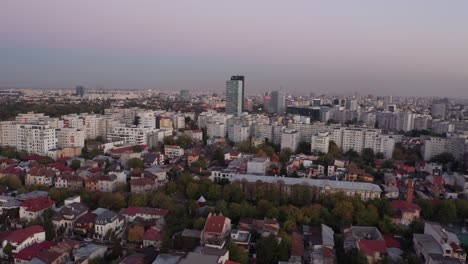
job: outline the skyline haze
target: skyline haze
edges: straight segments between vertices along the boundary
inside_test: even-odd
[[[348,94],[353,92],[410,96],[466,97],[468,86],[468,34],[466,34],[468,2],[459,0],[447,2],[435,1],[352,1],[341,3],[330,1],[297,1],[293,3],[276,1],[237,1],[234,6],[222,1],[206,0],[202,2],[122,1],[91,1],[69,2],[47,0],[43,1],[4,1],[0,5],[0,87],[74,88],[77,84],[89,87],[153,89],[167,90],[224,91],[226,78],[236,74],[245,75],[248,80],[246,93],[276,90],[282,85],[287,93],[335,93]]]

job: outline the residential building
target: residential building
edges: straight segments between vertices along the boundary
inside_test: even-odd
[[[2,257],[5,257],[5,253],[3,251],[6,245],[10,244],[12,247],[12,254],[16,254],[28,247],[36,243],[40,243],[45,241],[45,231],[43,227],[38,225],[32,225],[21,229],[12,231],[5,236],[1,242],[1,248],[2,246],[1,253]]]
[[[329,147],[329,143],[330,139],[329,136],[329,132],[320,132],[312,136],[311,141],[311,151],[314,152],[328,153]]]
[[[164,154],[167,158],[172,159],[178,157],[180,157],[184,155],[184,150],[182,147],[173,145],[165,145],[164,148]]]
[[[266,173],[267,167],[269,166],[270,160],[268,157],[256,157],[258,158],[253,158],[247,161],[247,172],[248,174],[265,175]]]
[[[101,239],[107,238],[110,239],[110,234],[114,234],[115,236],[119,236],[123,230],[123,227],[125,222],[125,218],[107,209],[99,208],[92,212],[97,215],[96,220],[95,218],[94,233],[96,238]]]
[[[57,139],[57,145],[59,148],[78,147],[83,148],[85,145],[85,132],[82,130],[74,128],[61,128],[56,131]]]
[[[19,214],[20,220],[25,222],[29,222],[38,218],[47,210],[49,209],[53,209],[55,206],[55,202],[48,197],[46,197],[40,196],[40,197],[29,199],[22,202],[19,207]]]
[[[201,237],[201,244],[209,247],[220,248],[220,249],[224,247],[226,239],[229,235],[231,231],[231,221],[229,218],[225,217],[221,214],[218,215],[210,213],[207,218]]]
[[[296,151],[299,141],[299,135],[297,130],[293,129],[285,129],[282,131],[281,138],[281,149],[289,148],[290,149],[294,152]]]

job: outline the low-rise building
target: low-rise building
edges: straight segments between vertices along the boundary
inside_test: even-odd
[[[21,203],[19,207],[19,214],[20,220],[25,222],[29,222],[38,218],[47,210],[49,209],[53,209],[55,206],[55,202],[48,197],[44,197],[40,196],[42,197],[32,198],[34,199],[29,199]]]
[[[226,238],[229,236],[231,229],[231,220],[221,214],[219,215],[212,214],[210,213],[207,218],[204,228],[202,232],[201,240],[201,244],[210,247],[223,248],[226,242]]]
[[[1,254],[4,258],[5,254],[3,250],[9,243],[12,247],[12,254],[16,254],[28,247],[36,243],[39,243],[45,241],[45,231],[43,227],[38,225],[34,225],[21,229],[12,231],[2,238],[1,247],[2,245]]]
[[[119,215],[114,212],[107,209],[99,208],[92,212],[97,215],[95,222],[94,231],[95,237],[99,239],[110,238],[111,234],[118,236],[123,232],[123,226],[125,222],[125,218],[123,216]]]
[[[184,154],[184,149],[181,147],[179,146],[168,145],[164,146],[164,155],[168,158],[170,159],[183,156]]]

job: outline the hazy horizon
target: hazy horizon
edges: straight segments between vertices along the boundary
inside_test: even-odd
[[[468,1],[405,0],[383,1],[368,0],[347,2],[302,0],[294,1],[240,1],[232,2],[211,0],[197,1],[136,1],[110,0],[94,1],[88,0],[75,2],[52,0],[34,1],[17,0],[0,2],[0,87],[70,88],[79,85],[95,88],[178,90],[182,89],[221,92],[225,89],[225,81],[232,75],[245,75],[247,94],[277,89],[281,84],[289,93],[331,93],[348,94],[353,92],[410,96],[468,97],[468,35],[466,31],[468,24]]]

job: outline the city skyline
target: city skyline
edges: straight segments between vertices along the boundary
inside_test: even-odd
[[[390,94],[408,96],[466,97],[468,82],[468,56],[464,50],[468,43],[468,37],[460,33],[468,23],[465,13],[468,3],[464,1],[439,2],[435,1],[394,1],[386,3],[367,1],[358,5],[354,2],[335,4],[328,1],[301,1],[291,4],[261,1],[254,3],[243,1],[236,4],[245,7],[234,13],[231,7],[217,1],[205,1],[201,3],[156,3],[152,1],[143,1],[138,4],[119,1],[94,3],[83,1],[73,4],[50,0],[41,2],[17,1],[0,4],[0,31],[2,38],[0,45],[0,87],[71,88],[80,85],[91,88],[124,89],[189,90],[222,92],[225,88],[225,79],[234,74],[246,75],[249,81],[245,93],[251,93],[276,90],[281,84],[288,93],[306,94],[310,92],[348,94],[356,91],[362,94]]]

